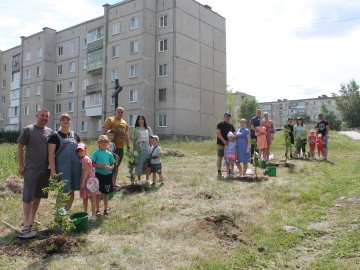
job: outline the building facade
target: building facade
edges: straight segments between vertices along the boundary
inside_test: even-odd
[[[323,95],[316,98],[294,100],[280,99],[278,101],[270,102],[263,102],[258,104],[260,109],[264,112],[267,111],[269,114],[269,118],[273,120],[276,128],[281,128],[287,123],[287,119],[291,117],[298,116],[305,116],[305,120],[309,123],[316,123],[318,120],[318,115],[321,111],[322,104],[324,105],[331,111],[340,116],[340,114],[337,108],[335,100],[333,97],[329,97],[325,95]]]
[[[114,91],[114,83],[117,78],[123,89],[119,95],[119,105],[125,108],[125,119],[133,127],[138,114],[144,115],[156,134],[165,137],[209,137],[226,109],[226,42],[225,19],[211,10],[211,6],[203,5],[193,0],[126,0],[113,5],[103,5],[105,15],[60,31],[48,28],[31,36],[21,37],[21,45],[5,51],[0,51],[0,63],[1,67],[0,80],[2,84],[0,90],[0,130],[17,130],[34,121],[34,115],[39,108],[47,107],[51,113],[50,127],[57,129],[60,115],[67,112],[72,116],[73,128],[83,138],[96,138],[101,130],[104,119],[114,113],[114,100],[111,95]]]

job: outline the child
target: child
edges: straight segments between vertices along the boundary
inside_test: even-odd
[[[229,132],[227,135],[228,139],[228,143],[225,147],[225,158],[226,168],[228,173],[227,174],[226,179],[230,179],[232,174],[233,174],[234,163],[235,163],[237,155],[237,146],[234,133],[230,131]]]
[[[288,118],[287,126],[286,124],[284,127],[288,133],[287,135],[289,136],[290,142],[290,147],[291,148],[287,149],[286,150],[285,156],[288,157],[288,150],[290,151],[290,159],[294,158],[293,157],[293,154],[292,149],[295,142],[294,141],[294,127],[292,123],[293,123],[293,119],[292,118]]]
[[[109,197],[109,193],[114,191],[113,190],[112,171],[114,167],[115,160],[113,154],[106,149],[109,143],[109,138],[105,135],[100,135],[97,142],[99,147],[93,154],[92,157],[93,165],[95,169],[95,174],[99,182],[99,191],[103,194],[104,208],[104,215],[108,215],[110,210],[108,205]],[[96,214],[100,215],[99,207],[100,201],[100,196],[96,196],[96,208],[97,206]]]
[[[320,161],[322,156],[322,159],[325,159],[325,151],[324,142],[322,136],[323,135],[319,133],[316,142],[318,153],[318,158]]]
[[[317,139],[315,134],[315,130],[313,129],[311,129],[310,134],[308,137],[308,141],[310,150],[310,159],[314,159],[315,157],[315,148]]]
[[[150,150],[150,154],[147,160],[148,161],[148,165],[150,165],[150,173],[152,173],[153,177],[153,181],[149,183],[149,175],[147,172],[146,178],[149,185],[155,186],[156,178],[156,172],[159,176],[160,180],[160,186],[164,185],[164,178],[162,172],[162,167],[160,157],[162,152],[161,147],[157,144],[159,144],[159,138],[157,135],[154,135],[150,136],[150,142],[151,146]]]
[[[120,160],[119,156],[115,153],[116,147],[114,141],[113,143],[114,137],[114,132],[111,130],[107,130],[106,134],[109,140],[109,145],[108,143],[107,150],[108,150],[112,153],[115,159],[115,165],[112,173],[113,175],[113,179],[112,179],[114,188],[115,187],[119,187],[116,185],[115,172],[116,168],[115,167],[119,165],[119,160]]]
[[[257,141],[257,147],[259,151],[259,159],[266,159],[267,157],[266,149],[268,148],[267,145],[267,135],[266,128],[263,124],[263,120],[262,122],[261,120],[260,125],[261,126],[255,127],[255,133]]]
[[[80,142],[77,147],[76,151],[81,160],[81,167],[80,190],[80,198],[83,198],[83,208],[86,213],[88,209],[88,199],[90,199],[92,216],[90,217],[90,221],[96,221],[97,217],[96,214],[96,210],[95,199],[100,193],[98,190],[93,192],[86,188],[89,181],[94,181],[95,176],[91,159],[87,153],[86,145]]]

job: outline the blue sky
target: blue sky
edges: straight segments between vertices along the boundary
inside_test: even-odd
[[[360,82],[360,52],[360,0],[299,0],[295,1],[283,0],[197,0],[203,4],[208,4],[213,10],[226,18],[227,26],[227,83],[233,90],[247,93],[256,96],[258,101],[272,101],[282,98],[292,99],[317,97],[322,94],[330,94],[338,91],[340,83],[354,79]],[[40,31],[45,27],[61,30],[71,26],[102,15],[103,11],[102,5],[106,3],[113,4],[120,1],[76,0],[64,0],[60,1],[46,0],[30,0],[26,2],[18,0],[0,2],[0,21],[9,23],[0,23],[0,49],[5,50],[20,44],[20,36],[27,36]]]

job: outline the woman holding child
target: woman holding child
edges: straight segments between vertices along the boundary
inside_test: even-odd
[[[249,129],[246,128],[246,120],[244,119],[240,119],[240,128],[236,131],[235,136],[236,134],[237,152],[237,162],[236,164],[238,168],[240,173],[240,177],[245,177],[248,165],[248,162],[250,162],[250,152],[251,142],[250,133]]]
[[[141,175],[145,173],[146,171],[146,160],[149,154],[150,144],[150,138],[153,134],[151,127],[147,125],[146,118],[142,115],[138,115],[138,116],[135,123],[135,129],[136,131],[134,140],[133,138],[134,143],[134,147],[137,151],[138,155],[136,162],[135,174],[137,175],[138,180],[138,184],[141,185]]]

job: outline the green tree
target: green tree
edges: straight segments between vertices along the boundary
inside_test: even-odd
[[[329,108],[324,104],[322,104],[321,109],[321,113],[324,114],[326,121],[328,121],[329,124],[331,129],[336,130],[341,130],[341,121],[338,117],[333,111],[329,110]]]
[[[232,91],[232,89],[228,89],[227,92],[227,112],[231,113],[232,115],[231,120],[231,124],[235,125],[238,121],[238,119],[235,112],[236,112],[236,96]]]
[[[348,127],[360,127],[360,99],[359,86],[353,78],[349,83],[345,84],[343,82],[340,86],[339,95],[333,93],[334,99],[335,97],[336,104],[341,114],[343,120]]]
[[[241,104],[237,115],[239,119],[244,118],[247,120],[248,126],[249,128],[251,118],[256,114],[256,110],[258,107],[258,105],[256,99],[252,97],[245,97],[241,102]]]

